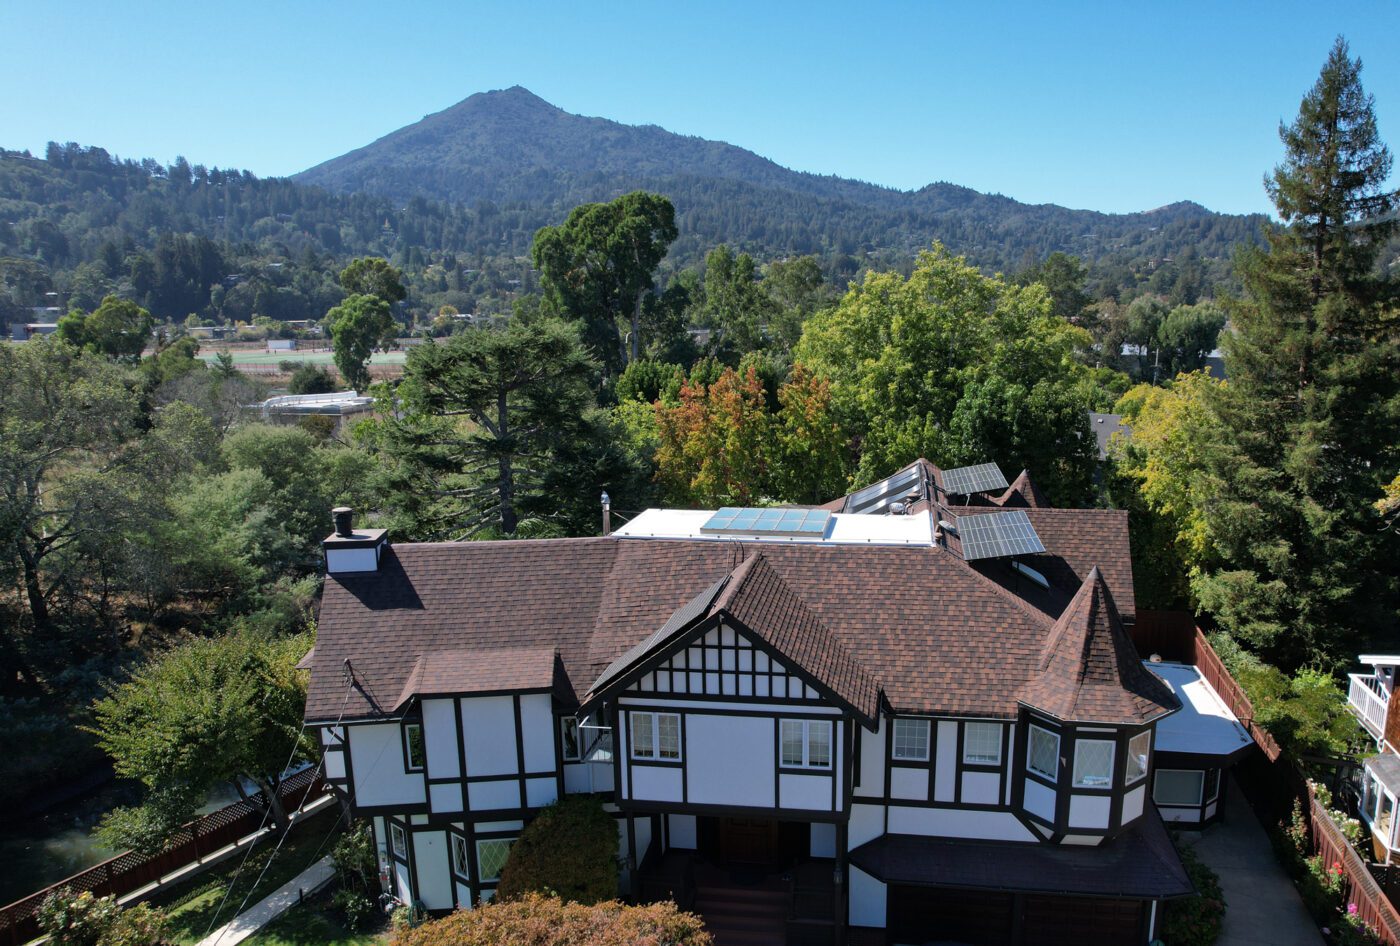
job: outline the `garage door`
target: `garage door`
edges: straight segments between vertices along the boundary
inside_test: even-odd
[[[1078,946],[1089,942],[1106,946],[1139,946],[1145,939],[1142,923],[1144,905],[1138,901],[1110,900],[1063,897],[1026,896],[1024,908],[1025,941],[1040,946]]]
[[[1003,946],[1011,941],[1012,898],[1010,894],[988,893],[920,887],[890,886],[888,894],[887,919],[890,943],[922,943],[941,940],[980,946]]]

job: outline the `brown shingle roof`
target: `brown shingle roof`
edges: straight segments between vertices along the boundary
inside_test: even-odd
[[[1040,652],[1036,674],[1019,693],[1021,703],[1064,720],[1133,725],[1143,724],[1181,708],[1179,702],[1166,683],[1146,669],[1121,624],[1110,590],[1096,567],[1053,626]]]
[[[878,716],[879,687],[874,678],[847,650],[821,620],[783,580],[761,552],[750,557],[735,571],[711,610],[726,613],[800,667],[847,704],[872,727]]]
[[[419,656],[395,704],[395,711],[402,710],[412,698],[437,695],[535,691],[554,689],[560,670],[557,648],[549,644],[539,646],[472,649],[460,648],[429,650]]]
[[[1024,469],[1001,496],[991,498],[993,504],[1009,508],[1046,507],[1051,506],[1029,475],[1029,471]]]

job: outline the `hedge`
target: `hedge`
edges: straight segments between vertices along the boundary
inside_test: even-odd
[[[696,915],[680,912],[672,902],[633,907],[614,901],[591,905],[564,902],[557,898],[528,894],[514,901],[488,903],[470,911],[458,911],[442,919],[429,921],[415,928],[398,930],[391,940],[391,946],[712,946],[713,940]]]
[[[506,901],[533,892],[586,904],[600,903],[617,897],[619,872],[617,854],[619,836],[616,822],[596,797],[574,794],[551,804],[526,826],[513,845],[502,871],[496,897]]]

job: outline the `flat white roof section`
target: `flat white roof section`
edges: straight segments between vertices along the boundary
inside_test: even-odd
[[[646,510],[612,533],[613,537],[633,539],[674,539],[773,543],[933,546],[933,519],[928,511],[907,515],[833,514],[825,534],[718,534],[703,532],[702,528],[715,513],[711,510],[653,509]]]
[[[1374,666],[1400,666],[1400,656],[1396,655],[1387,655],[1363,654],[1359,656],[1359,660],[1362,664]]]
[[[1210,755],[1229,756],[1247,747],[1253,740],[1218,694],[1192,664],[1144,662],[1145,666],[1164,680],[1183,703],[1181,710],[1160,720],[1156,727],[1156,750],[1161,751]]]

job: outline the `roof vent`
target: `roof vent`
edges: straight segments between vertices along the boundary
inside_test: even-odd
[[[889,505],[888,512],[890,515],[901,516],[907,514],[907,509],[906,504],[902,501],[895,501]]]
[[[334,533],[337,537],[348,538],[353,535],[353,511],[351,507],[342,506],[333,508],[332,513],[334,528]]]
[[[939,527],[946,532],[957,536],[958,532],[957,527],[951,522],[945,519],[940,519],[938,522]]]

